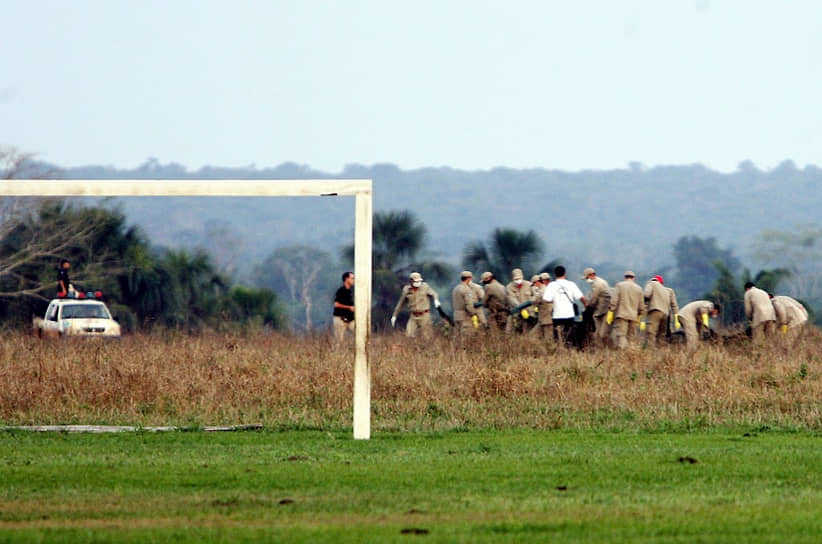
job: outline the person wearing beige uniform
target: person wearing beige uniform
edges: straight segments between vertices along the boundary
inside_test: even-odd
[[[544,285],[541,278],[540,274],[535,274],[530,278],[531,286],[531,298],[535,305],[538,300],[542,290],[544,289]]]
[[[658,345],[665,336],[667,329],[668,317],[671,310],[671,298],[669,290],[664,285],[664,281],[661,275],[655,275],[647,282],[643,292],[644,297],[647,307],[647,312],[645,336],[647,342],[653,345]]]
[[[552,312],[553,314],[553,302],[546,301],[543,296],[545,290],[551,281],[550,276],[547,272],[540,273],[540,280],[542,285],[539,291],[539,298],[537,299],[538,317],[538,325],[533,328],[534,334],[546,341],[553,342],[554,338]]]
[[[403,308],[407,303],[410,314],[406,329],[406,335],[411,338],[415,337],[419,329],[424,338],[430,338],[433,333],[432,320],[430,310],[430,302],[434,303],[435,309],[441,305],[436,293],[428,284],[424,282],[422,276],[417,272],[412,272],[409,277],[409,283],[403,287],[400,297],[391,318],[391,327],[395,326],[397,318]]]
[[[776,316],[774,308],[767,293],[763,290],[757,288],[753,282],[746,282],[745,287],[744,304],[746,316],[751,320],[751,330],[753,343],[758,345],[763,343],[765,339],[772,336],[775,330]]]
[[[541,274],[535,274],[530,278],[531,286],[531,298],[533,305],[528,308],[530,314],[535,318],[539,312],[538,307],[538,303],[542,296],[542,292],[544,291],[546,283],[544,283],[540,275]]]
[[[630,341],[636,334],[637,322],[644,318],[646,310],[642,288],[634,282],[635,274],[629,270],[624,273],[624,281],[617,283],[614,294],[611,300],[606,318],[606,322],[613,324],[613,332],[615,339],[615,344],[618,349],[624,349],[628,347]]]
[[[481,281],[484,286],[484,295],[482,299],[483,306],[489,312],[490,324],[501,331],[505,328],[509,315],[509,310],[505,288],[493,275],[490,271],[482,272]]]
[[[719,315],[720,311],[720,306],[709,301],[705,300],[696,300],[687,304],[679,310],[676,320],[680,323],[684,331],[688,348],[692,350],[695,349],[701,339],[703,330],[710,329],[710,318]]]
[[[454,312],[454,317],[455,329],[459,335],[471,335],[479,326],[479,319],[477,315],[477,309],[475,305],[476,300],[473,289],[470,286],[474,275],[469,271],[463,271],[460,276],[460,283],[452,290],[452,300]]]
[[[790,339],[794,339],[798,336],[801,329],[808,321],[808,312],[800,302],[788,296],[774,296],[771,300],[775,312],[777,328]]]
[[[604,346],[608,344],[608,338],[612,327],[606,321],[606,317],[610,304],[611,297],[610,288],[606,280],[598,276],[594,268],[589,267],[584,270],[582,278],[591,284],[591,290],[586,297],[588,303],[588,307],[593,309],[593,314],[595,329],[595,337],[598,344]]]
[[[469,285],[474,293],[476,300],[475,305],[480,326],[486,330],[488,327],[488,322],[483,301],[485,293],[483,287],[475,282],[472,281]]]
[[[512,270],[512,281],[507,284],[506,289],[506,294],[509,307],[512,309],[531,299],[531,282],[524,279],[523,272],[520,268],[516,268]],[[506,331],[511,332],[515,331],[523,333],[526,327],[525,318],[520,310],[514,315],[510,315],[506,327]]]
[[[535,274],[530,278],[531,288],[531,297],[532,305],[527,308],[528,313],[530,318],[529,323],[531,327],[528,331],[528,335],[534,337],[540,335],[541,329],[538,322],[539,312],[539,303],[542,298],[542,293],[544,290],[545,286],[539,274]]]

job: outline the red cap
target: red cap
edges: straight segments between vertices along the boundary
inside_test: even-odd
[[[653,275],[653,279],[657,281],[661,284],[665,284],[664,283],[663,277],[659,275],[655,275],[654,277]]]

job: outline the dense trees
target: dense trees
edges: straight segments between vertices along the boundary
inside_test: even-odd
[[[771,294],[778,294],[779,285],[791,275],[787,269],[762,269],[753,277],[748,269],[744,269],[738,279],[724,263],[715,260],[714,265],[719,275],[714,286],[711,291],[705,294],[704,298],[720,304],[723,309],[720,319],[724,325],[742,324],[746,322],[747,318],[744,311],[744,285],[751,280],[757,287]]]
[[[273,251],[251,274],[255,288],[235,286],[228,272],[237,266],[233,248],[239,243],[225,223],[210,226],[215,246],[222,250],[222,257],[197,249],[166,249],[154,247],[141,229],[128,225],[123,212],[109,204],[82,206],[55,199],[1,198],[0,209],[0,318],[26,324],[33,313],[39,313],[54,291],[55,266],[61,257],[73,262],[72,279],[82,289],[101,289],[109,295],[112,308],[127,329],[161,327],[189,330],[235,326],[289,326],[284,312],[290,311],[293,330],[312,331],[327,321],[340,273],[353,265],[353,245],[343,251],[344,263],[339,263],[328,252],[304,245],[294,245]],[[741,312],[742,284],[750,279],[766,290],[802,298],[813,306],[822,303],[822,227],[804,226],[793,232],[767,231],[760,236],[756,257],[769,266],[752,277],[729,248],[721,248],[714,237],[683,236],[673,246],[677,272],[670,281],[682,302],[709,297],[724,305],[723,320],[729,324],[745,321]],[[426,250],[427,228],[410,210],[379,212],[374,214],[373,297],[373,321],[377,329],[384,327],[410,270],[419,270],[444,296],[457,280],[453,264],[434,259]],[[529,273],[553,268],[554,261],[538,267],[545,246],[536,231],[497,227],[486,241],[474,241],[464,248],[461,265],[478,274],[487,269],[505,279],[516,266]],[[26,162],[16,157],[2,173],[8,177],[16,175]]]
[[[232,288],[230,279],[218,273],[210,255],[203,251],[152,249],[146,237],[135,227],[128,226],[120,210],[101,207],[72,206],[61,200],[26,200],[22,205],[12,199],[4,199],[7,209],[16,211],[3,217],[0,228],[0,296],[8,302],[0,307],[0,316],[8,323],[24,326],[33,314],[40,314],[55,291],[55,269],[61,258],[65,258],[72,262],[72,282],[78,290],[101,290],[107,295],[114,315],[127,330],[148,329],[158,325],[186,330],[243,326],[253,323],[284,327],[285,321],[273,291]]]
[[[758,237],[755,243],[755,258],[763,264],[776,266],[789,272],[783,282],[787,294],[794,297],[801,297],[814,307],[822,307],[822,226],[813,224],[796,226],[792,231],[767,230]]]
[[[718,262],[731,271],[736,271],[740,269],[741,263],[732,253],[731,249],[722,249],[718,247],[716,237],[702,238],[695,236],[684,236],[679,238],[674,247],[674,255],[678,272],[676,280],[677,290],[687,300],[695,299],[710,291],[717,280],[720,273],[714,263]]]
[[[121,265],[118,255],[127,250],[129,246],[140,242],[136,229],[126,229],[123,215],[97,208],[71,207],[61,201],[47,200],[28,200],[21,212],[5,218],[0,229],[0,297],[11,298],[23,296],[45,301],[52,295],[55,287],[53,271],[59,259],[64,258],[83,264],[72,273],[75,282],[79,285],[96,284],[102,288],[104,280],[110,281]]]
[[[338,286],[341,268],[333,262],[330,253],[314,248],[305,246],[289,246],[275,250],[254,270],[252,278],[255,285],[275,291],[283,295],[291,318],[292,328],[309,332],[313,330],[316,323],[321,322],[331,314],[331,303],[334,293]]]

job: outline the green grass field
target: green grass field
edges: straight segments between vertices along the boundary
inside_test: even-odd
[[[257,542],[262,541],[317,542],[518,542],[551,541],[630,542],[820,542],[822,531],[822,438],[816,433],[743,428],[692,433],[659,433],[572,431],[484,431],[428,433],[376,433],[371,441],[354,441],[348,432],[309,431],[220,433],[39,434],[14,431],[0,432],[0,542]]]

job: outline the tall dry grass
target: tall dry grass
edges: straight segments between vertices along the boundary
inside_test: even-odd
[[[685,428],[710,425],[770,425],[822,429],[822,333],[810,328],[797,340],[754,349],[747,341],[702,346],[692,354],[679,345],[653,349],[572,351],[545,345],[529,338],[485,335],[464,346],[439,337],[429,342],[411,342],[396,334],[371,338],[373,424],[374,430],[520,427],[529,428]],[[340,428],[351,426],[353,346],[337,350],[327,337],[296,337],[277,334],[185,336],[128,336],[116,342],[77,340],[44,341],[28,336],[11,334],[0,339],[0,423],[8,425],[45,424],[213,425],[262,423],[266,426]]]

